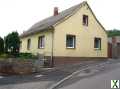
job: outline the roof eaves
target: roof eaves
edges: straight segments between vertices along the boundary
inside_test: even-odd
[[[101,27],[102,27],[106,34],[107,34],[107,32],[104,27],[99,21],[93,12],[91,8],[88,4],[87,1],[86,3],[88,7],[92,13],[92,15],[93,15],[95,19]]]
[[[33,35],[37,33],[46,31],[50,30],[54,30],[54,27],[52,26],[48,26],[50,27],[47,27],[41,30],[38,30],[33,32],[27,33],[22,33],[24,34],[20,35],[20,38],[23,38],[28,36]]]

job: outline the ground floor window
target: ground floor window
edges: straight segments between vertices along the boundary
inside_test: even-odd
[[[45,36],[39,36],[38,41],[38,48],[44,48],[45,44]]]
[[[75,43],[76,39],[75,35],[67,35],[66,38],[66,48],[75,48],[76,42]]]
[[[30,50],[31,43],[31,39],[28,39],[27,42],[27,50]]]
[[[94,48],[97,49],[101,49],[101,38],[94,38]]]
[[[22,47],[22,41],[20,41],[20,50]]]

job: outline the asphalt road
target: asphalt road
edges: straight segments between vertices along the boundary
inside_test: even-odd
[[[99,67],[95,67],[90,69],[85,70],[77,74],[70,79],[69,79],[61,84],[54,89],[111,89],[111,80],[120,80],[120,63],[114,63],[116,64],[111,64],[104,66]]]
[[[47,71],[41,71],[41,72],[36,74],[28,75],[16,76],[18,75],[10,76],[0,76],[0,89],[47,89],[51,86],[67,76],[79,69],[84,69],[82,68],[86,65],[93,65],[97,63],[102,63],[100,62],[83,62],[79,63],[71,65],[66,65],[59,67],[55,69],[45,70]]]

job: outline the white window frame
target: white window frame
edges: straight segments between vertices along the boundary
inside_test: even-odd
[[[38,39],[38,48],[40,48],[38,49],[45,48],[45,36],[43,35],[44,36],[39,36]]]
[[[76,42],[75,43],[76,38],[75,35],[66,35],[66,48],[71,48],[75,48]],[[73,38],[73,44],[72,42],[73,46],[71,47],[70,47],[67,45],[67,36],[72,36]]]
[[[102,39],[98,37],[95,37],[94,40],[94,49],[98,49],[101,50],[101,41]],[[99,39],[99,45],[98,46],[100,47],[95,47],[95,39]]]

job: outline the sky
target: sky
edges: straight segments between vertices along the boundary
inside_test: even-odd
[[[70,7],[80,3],[85,0],[0,0],[0,36],[3,37],[7,35],[9,33],[13,31],[18,31],[20,35],[23,31],[24,31],[28,30],[32,25],[41,20],[52,15],[53,15],[53,8],[57,6],[59,8],[59,12],[60,11],[64,10]],[[120,29],[120,0],[86,0],[92,9],[97,18],[100,22],[105,28],[106,30],[115,29],[113,28]]]

